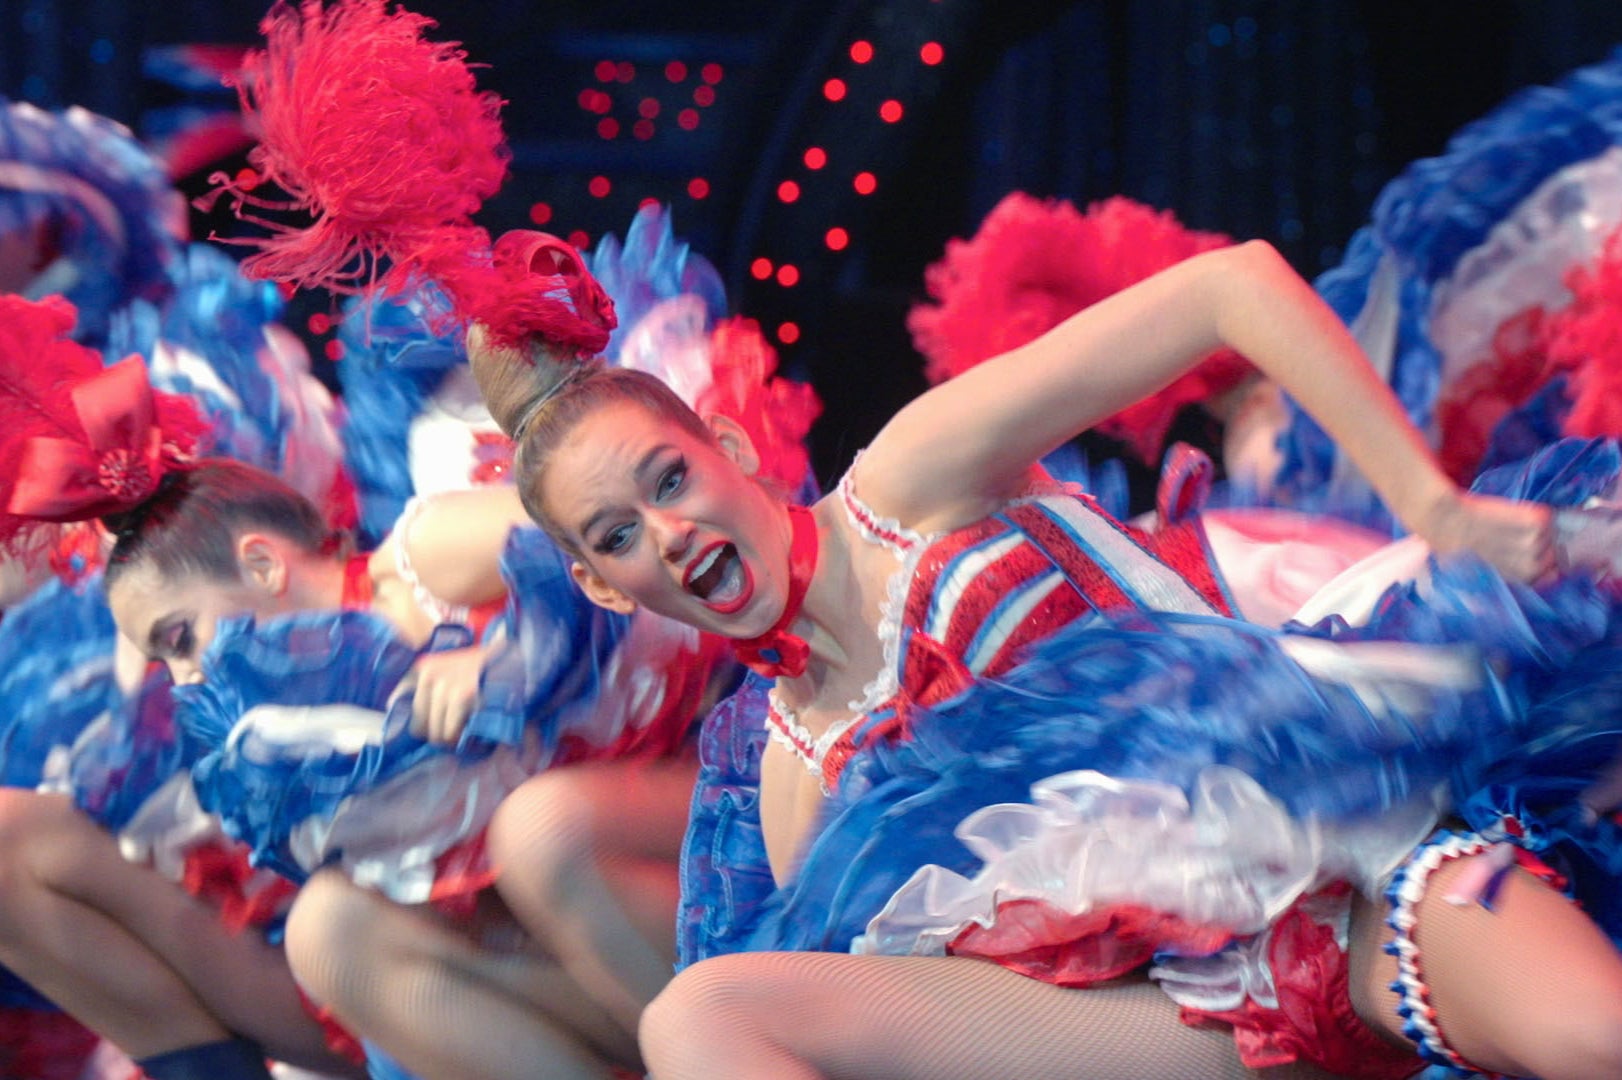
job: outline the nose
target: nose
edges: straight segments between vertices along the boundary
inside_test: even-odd
[[[193,659],[168,659],[165,663],[170,673],[172,681],[177,685],[191,685],[203,683],[204,676],[200,667]]]
[[[682,516],[668,513],[659,513],[653,516],[654,535],[663,558],[669,561],[678,561],[691,549],[695,531],[691,523]]]

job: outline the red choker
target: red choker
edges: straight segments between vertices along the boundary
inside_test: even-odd
[[[819,535],[812,511],[792,505],[789,510],[792,532],[789,566],[788,592],[783,613],[771,629],[754,638],[735,640],[734,647],[740,662],[766,677],[796,677],[804,672],[810,653],[809,644],[801,637],[787,631],[799,613],[818,560]]]

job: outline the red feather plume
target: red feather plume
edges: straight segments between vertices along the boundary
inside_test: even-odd
[[[926,376],[939,383],[983,361],[1031,341],[1075,313],[1194,254],[1231,244],[1227,236],[1187,229],[1174,216],[1118,196],[1079,210],[1067,200],[1045,200],[1015,191],[994,207],[971,240],[949,239],[944,258],[925,269],[925,285],[932,302],[915,305],[906,318],[915,346],[926,358]],[[1150,465],[1157,461],[1165,435],[1180,408],[1235,387],[1253,368],[1233,351],[1223,349],[1161,391],[1101,422],[1099,429],[1125,442]]]

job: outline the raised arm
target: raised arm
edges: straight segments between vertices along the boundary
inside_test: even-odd
[[[1170,382],[1213,349],[1227,345],[1245,356],[1300,403],[1344,449],[1403,523],[1444,550],[1475,545],[1484,516],[1507,535],[1485,539],[1488,559],[1518,576],[1534,576],[1543,569],[1546,522],[1529,509],[1464,497],[1440,469],[1427,445],[1338,318],[1268,243],[1254,241],[1193,257],[1078,313],[1035,341],[984,363],[929,391],[905,407],[878,435],[860,466],[860,489],[877,510],[921,531],[953,527],[981,517],[1024,487],[1035,462],[1065,440]]]

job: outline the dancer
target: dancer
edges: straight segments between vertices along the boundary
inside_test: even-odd
[[[1544,579],[1556,568],[1547,508],[1461,493],[1448,481],[1337,321],[1267,245],[1252,243],[1191,259],[1080,314],[1041,339],[943,385],[900,413],[852,469],[839,492],[807,513],[786,510],[747,481],[748,443],[722,422],[707,430],[672,407],[629,400],[625,375],[575,365],[558,371],[544,347],[473,349],[474,365],[498,421],[530,414],[519,443],[520,485],[529,507],[576,557],[575,578],[595,601],[615,609],[646,606],[741,640],[778,679],[768,714],[773,737],[760,762],[760,820],[772,873],[785,891],[774,903],[777,941],[824,949],[844,933],[822,900],[863,883],[846,869],[817,880],[819,848],[852,853],[828,838],[851,819],[874,825],[846,784],[870,795],[898,776],[909,745],[925,756],[948,751],[926,739],[947,721],[975,724],[974,678],[1016,676],[1009,655],[1043,632],[1024,619],[1008,639],[974,634],[973,623],[916,625],[944,548],[1011,531],[1034,508],[1031,463],[1058,441],[1174,375],[1186,359],[1228,344],[1317,412],[1396,511],[1438,554],[1472,550],[1517,579]],[[1432,894],[1469,860],[1438,873],[1417,912],[1420,927],[1439,926],[1427,971],[1432,1006],[1451,1022],[1457,1052],[1489,1068],[1552,1075],[1603,1075],[1622,963],[1591,921],[1529,876],[1513,875],[1512,897],[1483,928]],[[760,1024],[715,1043],[691,1036],[691,1024],[716,1022],[686,996],[727,981],[708,965],[679,980],[643,1026],[651,1066],[691,1076],[729,1061],[734,1074],[835,1068],[798,1012],[769,989],[758,996]],[[1071,647],[1087,644],[1081,612],[1091,589],[1100,608],[1180,611],[1194,620],[1220,619],[1229,608],[1218,578],[1174,520],[1157,537],[1130,541],[1111,524],[1088,543],[1109,545],[1109,586],[1072,572],[1078,586],[1042,601],[1071,607],[1046,625],[1080,620]],[[1384,774],[1387,806],[1327,806],[1338,812],[1384,810],[1374,870],[1396,863],[1435,814],[1428,787],[1447,770],[1417,766],[1465,733],[1431,731],[1412,749],[1406,791]],[[1508,970],[1447,950],[1458,933],[1486,933],[1509,950],[1534,942],[1570,980],[1557,998],[1531,1003]],[[955,961],[934,968],[852,957],[847,992],[892,992],[926,978],[1004,985],[1005,977]],[[771,987],[814,985],[840,968],[827,958],[736,960],[727,972],[760,992],[755,976],[774,972]],[[1350,1024],[1340,1046],[1290,1048],[1336,1070],[1350,1068],[1382,1043]],[[894,1031],[875,1018],[870,1045],[841,1034],[843,1062],[874,1061]],[[982,1040],[979,1055],[920,1053],[913,1067],[939,1073],[946,1061],[1010,1063]],[[1133,753],[1093,753],[1145,776],[1161,765],[1140,745]],[[1524,1008],[1558,1008],[1563,1026],[1495,1022]],[[1525,729],[1510,715],[1501,734],[1471,733],[1504,752]],[[1308,782],[1309,771],[1287,756],[1263,780]],[[888,887],[839,903],[877,915]],[[1472,705],[1495,694],[1476,654]],[[1163,638],[1189,633],[1176,617],[1151,623]],[[911,632],[880,631],[876,616],[887,609]],[[1394,1013],[1365,1017],[1395,1036],[1402,1026]],[[1042,1041],[1069,999],[1055,990]],[[1312,873],[1269,902],[1300,900]],[[1410,1071],[1417,1063],[1392,1050],[1382,1067]],[[1283,714],[1239,738],[1290,728]],[[1199,775],[1185,759],[1175,780],[1192,789]],[[1335,789],[1353,803],[1377,787]],[[1350,992],[1365,1004],[1380,994],[1362,986]],[[728,1021],[739,1021],[736,999],[725,998]],[[1079,530],[1088,517],[1059,510]],[[868,814],[891,803],[874,793]],[[885,597],[911,595],[897,610]],[[970,1021],[941,1016],[945,1029]]]

